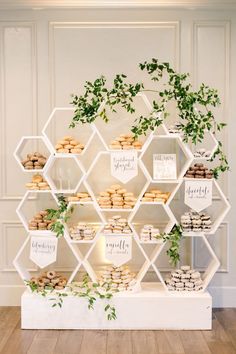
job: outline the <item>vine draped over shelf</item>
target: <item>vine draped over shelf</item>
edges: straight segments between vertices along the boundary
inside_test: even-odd
[[[202,142],[206,131],[210,131],[215,135],[224,128],[226,124],[221,122],[216,121],[212,108],[216,107],[220,105],[220,100],[217,90],[203,84],[202,83],[197,91],[193,91],[192,86],[188,80],[190,74],[179,74],[171,67],[169,63],[161,63],[156,59],[153,58],[150,62],[139,63],[139,68],[147,74],[157,87],[156,89],[150,89],[141,82],[133,84],[127,82],[127,76],[123,74],[117,74],[113,81],[113,87],[108,88],[107,81],[104,76],[99,77],[93,82],[86,81],[84,86],[85,90],[84,94],[79,96],[73,93],[71,103],[75,109],[73,118],[69,127],[73,128],[78,124],[93,123],[98,117],[109,123],[108,109],[116,113],[116,106],[122,106],[128,113],[135,114],[135,108],[133,104],[133,99],[141,92],[151,92],[156,94],[156,98],[152,103],[152,112],[147,116],[143,116],[137,117],[131,130],[135,136],[146,135],[149,130],[153,131],[161,125],[169,115],[167,102],[175,101],[180,124],[180,130],[183,134],[183,140],[195,144]],[[222,142],[218,139],[218,147],[211,159],[212,162],[218,157],[219,164],[212,169],[214,177],[218,178],[221,172],[229,170],[227,158],[223,150]],[[158,91],[158,84],[162,84],[165,88]]]

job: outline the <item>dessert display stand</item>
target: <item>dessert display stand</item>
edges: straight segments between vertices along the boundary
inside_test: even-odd
[[[68,129],[68,135],[75,134],[85,147],[82,154],[60,154],[54,148],[58,139],[67,134],[67,127],[73,113],[73,109],[65,108],[55,108],[44,127],[42,137],[23,137],[17,147],[14,155],[24,172],[39,172],[35,170],[25,170],[20,162],[24,157],[22,152],[31,140],[42,141],[50,155],[44,168],[40,170],[51,189],[47,191],[43,190],[27,191],[17,209],[18,215],[29,235],[14,259],[14,264],[23,281],[30,280],[31,275],[24,262],[24,254],[33,235],[55,238],[55,234],[50,231],[30,230],[27,223],[37,210],[57,204],[57,193],[75,193],[81,190],[87,190],[92,200],[84,203],[76,202],[69,203],[68,208],[72,205],[76,208],[82,206],[87,219],[96,226],[96,233],[92,241],[75,241],[70,237],[69,224],[65,226],[64,239],[75,261],[75,266],[67,282],[72,283],[83,268],[87,272],[92,282],[98,282],[100,269],[96,269],[92,254],[99,242],[106,236],[102,231],[109,217],[119,214],[127,217],[132,233],[128,237],[132,237],[132,242],[144,259],[139,270],[135,269],[136,273],[136,284],[133,290],[115,293],[111,301],[116,309],[117,319],[109,322],[104,314],[104,302],[98,298],[93,310],[89,310],[85,299],[69,295],[63,299],[63,307],[51,307],[50,296],[43,297],[27,289],[22,296],[21,305],[21,329],[180,329],[192,330],[201,329],[212,329],[212,298],[206,289],[219,266],[219,262],[207,239],[216,231],[229,209],[228,202],[215,179],[213,185],[221,200],[222,207],[214,210],[212,205],[213,224],[211,230],[207,233],[200,231],[183,233],[183,238],[189,239],[200,238],[209,258],[208,266],[202,275],[203,285],[201,291],[170,291],[167,287],[159,260],[165,256],[165,243],[159,240],[147,242],[140,241],[140,230],[144,223],[157,224],[161,232],[169,233],[175,224],[181,223],[175,212],[175,199],[180,202],[180,189],[184,182],[184,175],[192,163],[198,160],[179,134],[173,134],[163,125],[161,134],[151,133],[146,137],[141,150],[137,152],[137,175],[122,187],[133,193],[137,198],[135,205],[129,209],[102,209],[97,200],[97,195],[112,184],[121,182],[111,175],[111,162],[109,144],[110,138],[124,132],[124,124],[111,126],[109,133],[98,124],[92,124],[86,128]],[[177,178],[169,180],[153,180],[153,157],[154,153],[177,153]],[[160,187],[165,191],[171,191],[167,202],[143,202],[142,197],[150,187]],[[92,163],[88,168],[85,161],[87,154],[93,153],[93,140],[96,136],[102,142],[103,150],[94,155]],[[144,110],[150,111],[151,107],[145,95],[138,95]],[[157,281],[147,281],[146,277],[150,268]],[[84,243],[88,248],[88,252],[80,252]],[[212,152],[217,147],[213,140]],[[131,259],[128,264],[133,264]],[[149,246],[149,252],[145,249]],[[105,265],[110,263],[105,261]]]

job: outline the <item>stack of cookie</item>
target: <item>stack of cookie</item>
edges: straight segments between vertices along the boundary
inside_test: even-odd
[[[50,187],[45,179],[41,175],[37,174],[33,176],[32,177],[32,181],[28,183],[25,185],[27,189],[32,190],[50,190]]]
[[[87,223],[83,222],[78,222],[78,224],[73,226],[69,228],[70,236],[72,239],[76,241],[81,240],[89,241],[94,239],[96,232],[95,228],[91,225]]]
[[[80,203],[92,201],[92,199],[90,195],[86,192],[79,192],[74,195],[70,196],[67,197],[67,201],[70,202],[82,202]]]
[[[132,273],[128,267],[129,266],[123,266],[117,267],[110,265],[112,266],[107,266],[105,270],[102,272],[100,280],[99,279],[100,284],[107,283],[109,283],[112,289],[116,289],[119,291],[133,290],[133,288],[136,284],[135,273]]]
[[[194,152],[194,157],[197,158],[209,158],[211,154],[211,151],[207,151],[206,149],[202,148],[198,149]]]
[[[56,152],[59,153],[64,153],[79,154],[82,152],[85,146],[77,140],[71,136],[65,136],[60,140],[59,140],[55,146]]]
[[[158,189],[152,189],[149,191],[145,192],[143,197],[142,198],[142,202],[161,202],[166,203],[171,193],[169,192],[164,192]]]
[[[168,130],[170,134],[179,134],[181,131],[181,123],[177,122],[173,123],[175,124],[169,126]]]
[[[150,224],[145,224],[141,230],[140,235],[140,241],[142,242],[157,241],[157,239],[161,239],[160,230],[152,225]]]
[[[37,286],[37,290],[39,291],[55,289],[56,290],[63,290],[66,286],[67,282],[67,278],[61,275],[56,273],[55,271],[51,270],[52,271],[45,272],[40,275],[37,277],[32,277],[29,282]]]
[[[175,291],[199,291],[203,289],[203,281],[202,281],[200,272],[199,272],[189,268],[191,267],[187,265],[184,265],[179,269],[172,271],[170,277],[165,280],[168,290]]]
[[[142,144],[140,141],[136,140],[133,134],[122,134],[114,140],[110,142],[109,148],[113,150],[128,150],[135,149],[139,150],[142,148]]]
[[[132,232],[128,224],[128,222],[126,218],[123,218],[119,215],[114,215],[112,218],[108,219],[108,222],[104,228],[103,233],[106,234],[131,234]]]
[[[133,193],[131,192],[127,192],[126,188],[122,188],[119,184],[114,184],[116,185],[111,185],[111,187],[107,189],[103,192],[100,192],[100,196],[97,198],[98,204],[99,204],[101,208],[108,209],[132,209],[135,204],[137,199],[135,198]]]
[[[27,155],[26,159],[22,160],[21,163],[23,165],[26,170],[41,170],[45,166],[47,159],[45,156],[38,152],[35,152],[31,154],[27,154]]]
[[[195,163],[193,167],[192,165],[187,171],[185,175],[186,178],[198,178],[205,179],[203,178],[209,179],[213,178],[213,172],[206,167],[203,163]]]
[[[211,217],[207,213],[203,212],[198,213],[198,212],[191,210],[192,211],[186,212],[181,216],[181,223],[183,230],[184,231],[188,232],[189,231],[209,231],[211,228],[212,224]]]
[[[54,221],[52,220],[48,220],[47,218],[48,214],[47,210],[43,210],[34,215],[34,217],[29,221],[28,228],[29,226],[29,230],[50,230],[52,225]]]

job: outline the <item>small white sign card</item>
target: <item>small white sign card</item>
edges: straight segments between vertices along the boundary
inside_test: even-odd
[[[116,266],[118,267],[124,264],[129,261],[132,257],[132,237],[126,235],[124,236],[120,235],[114,236],[116,235],[106,235],[105,238],[105,258],[111,262]]]
[[[121,150],[123,151],[119,151],[111,152],[111,175],[123,183],[127,183],[128,182],[138,174],[137,152],[136,150]]]
[[[199,212],[206,208],[212,204],[212,180],[186,180],[185,183],[185,204],[187,205],[194,210],[198,212]]]
[[[176,154],[153,154],[153,179],[156,180],[164,180],[168,179],[172,180],[177,178],[176,159]]]
[[[30,251],[30,259],[37,265],[41,268],[43,268],[55,262],[57,258],[57,250],[58,240],[54,235],[53,237],[49,236],[40,237],[36,236],[31,236]]]

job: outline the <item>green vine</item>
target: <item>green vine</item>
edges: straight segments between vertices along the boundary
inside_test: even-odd
[[[34,293],[36,293],[44,297],[50,296],[48,301],[52,301],[52,307],[58,307],[62,308],[64,298],[70,295],[72,296],[86,299],[88,303],[88,309],[93,311],[97,299],[105,300],[104,311],[108,320],[116,320],[117,316],[115,307],[110,303],[114,293],[119,291],[116,289],[112,289],[109,283],[105,282],[103,284],[95,283],[90,283],[89,280],[87,273],[83,278],[82,284],[76,284],[76,285],[72,283],[67,285],[68,290],[64,291],[55,291],[53,287],[49,286],[45,286],[42,290],[37,283],[33,281],[25,281],[25,283],[30,289]]]
[[[180,243],[182,236],[183,231],[180,225],[175,225],[169,234],[162,234],[162,237],[164,242],[170,242],[170,246],[168,250],[166,252],[170,259],[169,260],[170,264],[171,264],[176,267],[178,263],[180,260]]]
[[[94,122],[99,117],[107,123],[109,119],[108,109],[116,113],[116,106],[121,106],[129,113],[135,113],[135,108],[133,104],[133,99],[139,92],[154,92],[157,98],[152,103],[152,112],[147,116],[143,116],[137,117],[131,130],[136,137],[147,134],[149,130],[153,131],[162,124],[169,115],[167,103],[173,100],[176,102],[177,114],[180,119],[180,130],[183,134],[183,138],[185,142],[191,141],[194,145],[203,140],[206,131],[210,131],[215,135],[225,127],[226,123],[217,123],[213,113],[211,109],[216,107],[221,103],[217,91],[202,83],[197,91],[192,91],[192,85],[188,82],[189,74],[179,74],[171,67],[169,63],[160,63],[157,59],[153,59],[149,62],[140,63],[139,68],[149,76],[151,80],[157,84],[164,84],[164,89],[160,90],[156,89],[149,89],[142,83],[131,84],[127,82],[127,76],[123,74],[117,74],[114,79],[112,88],[108,88],[105,77],[102,76],[93,82],[86,81],[84,95],[78,96],[73,94],[71,103],[75,109],[70,127],[74,128],[79,123],[85,124]],[[220,164],[212,170],[216,179],[220,173],[229,170],[229,165],[222,148],[222,144],[220,141],[212,162],[218,156]]]
[[[48,213],[47,218],[49,220],[54,220],[51,226],[51,231],[55,232],[57,237],[59,238],[63,236],[64,236],[64,229],[65,229],[64,225],[69,219],[73,211],[73,207],[72,206],[69,210],[68,207],[68,203],[66,199],[63,195],[59,195],[58,197],[59,207],[56,209],[46,209]]]

